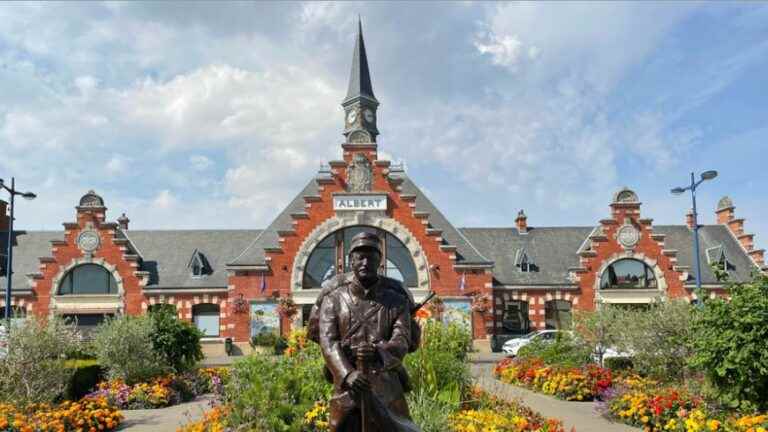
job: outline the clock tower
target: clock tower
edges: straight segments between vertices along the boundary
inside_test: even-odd
[[[377,108],[379,103],[375,97],[373,91],[362,32],[362,25],[359,21],[358,34],[354,50],[348,92],[342,103],[345,115],[345,126],[343,134],[346,138],[346,144],[366,145],[375,144],[376,138],[379,133],[377,127]]]

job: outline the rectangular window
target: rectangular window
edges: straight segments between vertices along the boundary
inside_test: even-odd
[[[196,315],[194,318],[194,322],[197,328],[204,333],[205,336],[219,336],[219,315],[212,315],[204,314],[202,315]]]

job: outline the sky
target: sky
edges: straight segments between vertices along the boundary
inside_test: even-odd
[[[338,3],[170,3],[3,3],[0,12],[0,178],[16,177],[18,189],[37,192],[37,200],[17,202],[17,228],[62,231],[62,222],[74,221],[77,200],[91,188],[105,199],[110,221],[126,213],[133,229],[191,229],[264,228],[314,175],[322,162],[341,158],[343,115],[340,104],[345,95],[359,14],[362,20],[374,91],[381,104],[378,115],[380,157],[404,163],[409,175],[456,226],[513,226],[517,211],[524,208],[530,226],[593,226],[608,215],[612,194],[625,185],[636,191],[643,204],[641,214],[659,224],[683,224],[691,196],[672,196],[669,189],[687,184],[690,174],[715,169],[720,176],[699,186],[698,201],[701,223],[714,223],[717,199],[729,194],[759,247],[768,245],[765,150],[768,139],[768,3],[683,2],[423,3],[348,2]]]

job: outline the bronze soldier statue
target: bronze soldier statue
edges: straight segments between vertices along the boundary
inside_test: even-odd
[[[365,232],[354,236],[350,247],[349,260],[352,271],[333,278],[326,284],[310,317],[309,330],[310,338],[319,341],[324,358],[332,379],[334,390],[330,403],[330,432],[363,432],[420,431],[411,419],[405,397],[408,386],[408,379],[401,362],[406,353],[415,349],[418,342],[412,333],[412,318],[413,302],[400,283],[377,274],[382,257],[381,242],[377,235]]]

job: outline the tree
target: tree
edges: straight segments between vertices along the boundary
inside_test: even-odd
[[[0,400],[21,405],[32,403],[52,402],[62,395],[74,372],[74,369],[65,367],[66,353],[75,351],[80,340],[74,325],[67,324],[59,318],[51,317],[43,321],[31,316],[21,323],[12,325],[8,335],[8,354],[0,359]]]
[[[192,324],[178,319],[174,308],[162,308],[150,314],[152,322],[151,340],[154,351],[161,355],[168,365],[176,372],[183,372],[195,366],[197,362],[204,357],[202,351],[200,340],[204,334]]]
[[[603,363],[603,358],[607,349],[615,347],[619,344],[620,338],[620,325],[623,310],[607,304],[600,305],[596,311],[576,311],[574,319],[574,330],[583,344],[595,355],[597,361],[602,367]]]
[[[731,297],[730,301],[715,299],[707,301],[701,309],[697,310],[694,324],[695,338],[692,342],[695,354],[689,363],[704,372],[716,395],[724,403],[747,410],[757,409],[764,410],[768,408],[768,276],[761,275],[755,277],[752,282],[731,284],[726,288]]]
[[[153,326],[152,318],[143,314],[142,316],[123,316],[109,320],[98,327],[94,340],[94,344],[99,364],[106,368],[110,378],[122,378],[129,384],[147,380],[167,372],[171,369],[162,355],[154,350],[152,342]]]
[[[631,353],[634,367],[640,372],[662,380],[681,381],[689,376],[688,359],[692,356],[691,342],[693,338],[693,329],[691,324],[693,319],[693,308],[687,301],[680,299],[659,299],[649,304],[647,308],[624,310],[617,318],[616,326],[617,346],[619,350]]]

